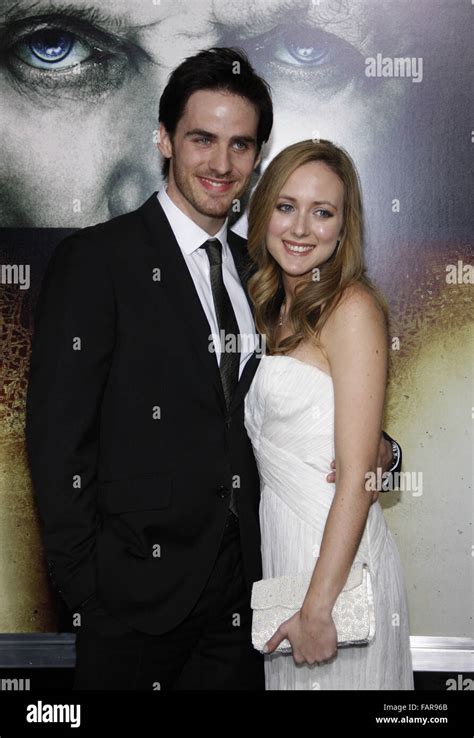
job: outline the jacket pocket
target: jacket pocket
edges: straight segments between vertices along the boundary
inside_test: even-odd
[[[105,514],[117,514],[129,512],[163,509],[169,506],[171,500],[172,482],[170,475],[157,473],[157,474],[122,479],[102,480],[98,482],[99,506]]]

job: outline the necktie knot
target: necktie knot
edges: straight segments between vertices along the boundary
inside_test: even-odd
[[[209,260],[211,266],[219,265],[222,264],[222,245],[220,241],[216,238],[212,239],[209,239],[201,246],[207,253]]]

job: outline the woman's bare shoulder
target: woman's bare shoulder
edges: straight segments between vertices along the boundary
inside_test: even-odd
[[[354,283],[345,289],[339,301],[326,322],[321,333],[321,339],[326,351],[336,342],[345,341],[349,339],[354,339],[357,335],[362,341],[369,334],[377,333],[381,338],[386,332],[386,322],[383,310],[374,294],[364,284]]]
[[[343,292],[334,310],[328,320],[328,323],[332,322],[334,326],[342,327],[348,323],[353,323],[366,320],[371,320],[376,319],[384,322],[384,316],[382,308],[376,297],[367,286],[358,282],[347,287]]]

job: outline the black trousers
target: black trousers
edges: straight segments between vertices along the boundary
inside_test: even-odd
[[[105,690],[264,690],[263,657],[252,648],[250,598],[243,578],[238,521],[233,514],[229,513],[221,546],[209,579],[194,608],[184,621],[171,631],[160,635],[149,635],[136,630],[107,613],[99,603],[87,606],[81,614],[81,624],[76,629],[76,664],[74,690]]]

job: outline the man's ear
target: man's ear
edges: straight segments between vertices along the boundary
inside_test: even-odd
[[[163,156],[168,159],[172,158],[172,145],[171,138],[163,123],[160,121],[159,128],[159,139],[157,143],[157,147]]]

